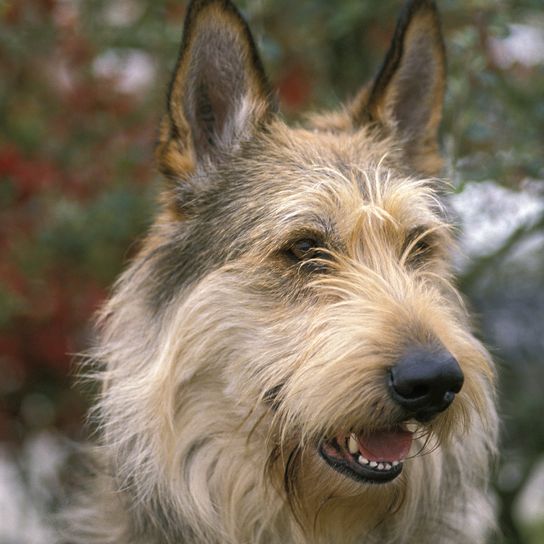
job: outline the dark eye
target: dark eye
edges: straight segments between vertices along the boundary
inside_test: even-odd
[[[419,228],[413,230],[408,236],[406,242],[404,251],[410,252],[407,256],[409,263],[416,266],[423,264],[431,255],[433,251],[433,245],[432,236],[426,233],[427,229]]]
[[[425,254],[429,252],[431,248],[429,241],[428,241],[424,239],[420,239],[415,243],[413,248],[412,251],[413,255],[416,256]]]
[[[286,254],[292,262],[303,265],[306,270],[320,271],[324,271],[327,267],[325,260],[330,261],[330,256],[328,252],[324,250],[324,244],[320,239],[309,237],[307,238],[302,238],[291,243],[286,248]]]
[[[317,248],[321,245],[317,240],[310,238],[306,238],[295,241],[289,248],[289,251],[294,258],[299,261],[315,258],[317,253],[318,253]]]

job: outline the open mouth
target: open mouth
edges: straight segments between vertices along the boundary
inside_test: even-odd
[[[413,433],[400,426],[394,428],[375,431],[358,435],[353,433],[347,434],[341,434],[327,441],[322,442],[319,448],[320,455],[332,468],[358,482],[385,483],[393,480],[402,472],[403,462],[410,450],[413,438]]]

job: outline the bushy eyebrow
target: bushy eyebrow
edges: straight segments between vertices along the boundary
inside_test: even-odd
[[[406,239],[411,241],[426,237],[430,237],[433,239],[440,237],[442,231],[446,226],[445,224],[438,222],[434,223],[424,224],[417,225],[408,229],[408,231],[406,235]]]
[[[403,241],[401,252],[403,259],[408,257],[417,243],[424,240],[429,247],[428,250],[435,250],[440,244],[440,240],[442,236],[441,232],[444,225],[440,223],[433,224],[420,224],[408,229]]]
[[[411,242],[424,237],[429,234],[435,230],[435,226],[421,224],[410,228],[406,233],[405,240]]]

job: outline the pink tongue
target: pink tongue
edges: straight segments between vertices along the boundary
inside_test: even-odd
[[[358,436],[359,449],[361,454],[370,461],[392,461],[404,459],[408,455],[412,442],[412,432],[401,430],[393,430],[391,431],[377,431],[368,435]]]

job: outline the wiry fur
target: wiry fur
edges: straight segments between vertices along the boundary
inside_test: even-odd
[[[334,544],[483,543],[494,519],[485,483],[496,438],[492,363],[485,349],[471,334],[467,314],[452,283],[448,259],[453,237],[440,202],[441,182],[418,173],[429,169],[406,161],[404,139],[393,122],[366,121],[356,126],[350,111],[313,118],[305,128],[289,128],[273,113],[263,122],[267,96],[255,94],[232,118],[237,134],[230,143],[205,141],[183,140],[172,116],[165,120],[159,154],[162,168],[173,181],[164,198],[164,208],[139,255],[121,277],[99,320],[99,342],[92,356],[103,391],[93,413],[99,425],[99,444],[91,451],[94,464],[88,487],[68,515],[67,541],[75,543]],[[404,416],[387,393],[384,377],[406,345],[441,343],[460,362],[466,384],[450,408],[423,427],[401,476],[387,485],[367,485],[355,482],[330,469],[317,454],[316,444],[340,431],[373,430],[395,424]],[[292,263],[284,250],[298,238],[319,238],[324,248],[321,259]],[[218,12],[231,3],[214,0],[195,2],[202,20],[209,5]],[[411,9],[429,9],[429,2],[411,2]]]

